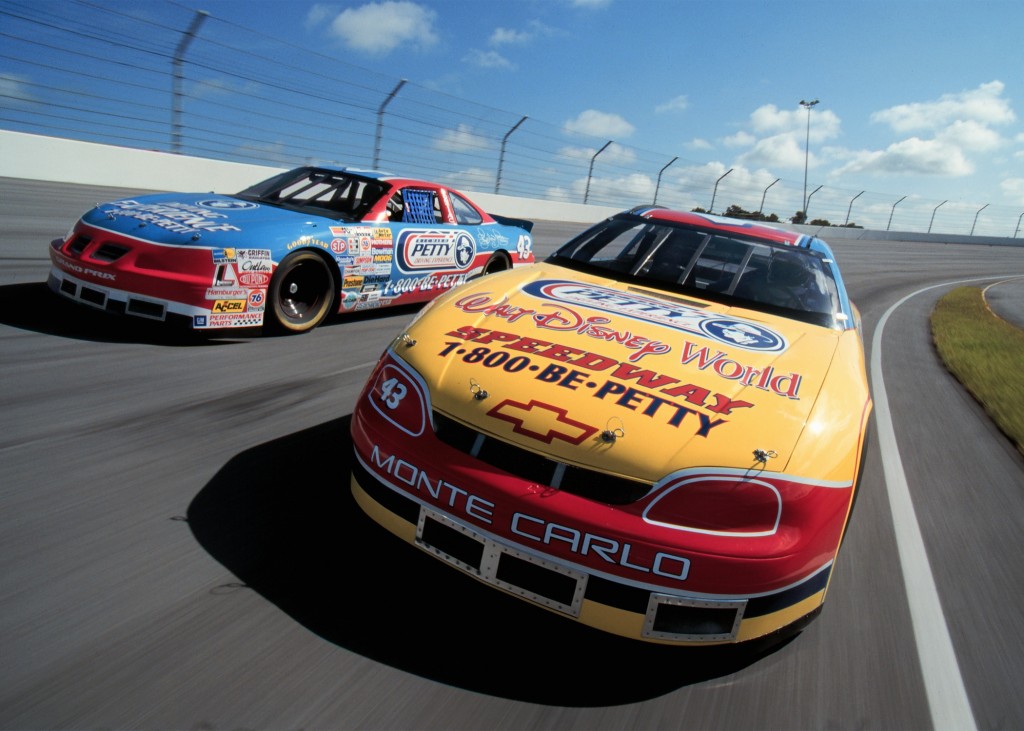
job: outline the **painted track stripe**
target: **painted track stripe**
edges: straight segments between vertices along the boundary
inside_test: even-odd
[[[881,362],[881,344],[885,325],[890,315],[907,300],[928,290],[971,282],[992,280],[995,276],[951,282],[926,287],[907,295],[892,305],[882,316],[873,335],[870,369],[882,463],[917,649],[933,727],[958,731],[972,731],[977,728],[947,625],[900,457],[885,388]]]

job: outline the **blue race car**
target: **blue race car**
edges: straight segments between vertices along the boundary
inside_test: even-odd
[[[463,194],[441,184],[337,167],[301,167],[272,177],[234,195],[168,193],[142,196],[100,204],[83,215],[66,237],[51,242],[49,287],[56,293],[101,310],[162,321],[178,317],[197,330],[252,327],[283,333],[300,333],[313,329],[332,314],[426,301],[475,276],[533,263],[532,222],[486,213]]]

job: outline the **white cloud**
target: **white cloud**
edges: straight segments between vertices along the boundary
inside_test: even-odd
[[[974,172],[974,166],[959,147],[938,139],[926,140],[916,137],[911,137],[888,146],[884,151],[863,151],[850,154],[851,161],[832,172],[833,177],[849,173],[910,174],[949,176],[965,176]]]
[[[1000,187],[1003,193],[1012,204],[1020,205],[1024,205],[1024,178],[1007,178],[1000,183]]]
[[[806,164],[809,168],[817,165],[819,161],[813,150],[808,154],[804,139],[796,135],[788,134],[780,134],[758,140],[752,145],[750,150],[739,157],[738,162],[744,165],[757,167],[803,168]]]
[[[34,103],[40,101],[25,87],[29,83],[27,78],[20,74],[0,74],[0,104],[11,107]]]
[[[611,138],[621,138],[630,136],[634,132],[635,127],[619,115],[590,109],[583,112],[574,119],[564,122],[564,129],[569,132],[598,137]]]
[[[459,152],[469,150],[477,151],[489,149],[491,145],[490,139],[473,131],[470,126],[465,124],[460,124],[457,129],[445,131],[441,136],[434,140],[433,145],[434,149],[447,152]]]
[[[997,148],[1002,145],[1002,137],[995,131],[975,120],[957,120],[936,135],[936,140],[965,149],[980,151],[989,151]]]
[[[316,4],[311,7],[306,16],[305,25],[308,28],[315,28],[328,21],[335,13],[335,9],[328,5],[322,4]]]
[[[871,120],[889,125],[894,131],[903,132],[941,129],[957,122],[973,121],[983,125],[998,125],[1014,122],[1016,117],[1007,100],[1003,98],[1004,84],[999,81],[993,81],[972,90],[942,95],[939,99],[928,102],[898,105],[872,114]]]
[[[702,138],[695,138],[686,144],[689,149],[696,150],[708,150],[713,149],[713,145],[709,141]]]
[[[464,56],[463,60],[468,63],[481,68],[496,69],[513,69],[516,67],[509,60],[496,51],[484,51],[476,49],[472,49]]]
[[[740,131],[734,135],[724,138],[723,142],[726,146],[735,147],[743,147],[753,145],[758,139],[751,134],[744,131]]]
[[[871,115],[871,121],[887,124],[897,133],[918,133],[888,145],[885,149],[843,152],[848,162],[832,172],[833,177],[849,173],[898,174],[958,177],[974,174],[977,164],[970,154],[991,152],[1005,145],[1007,141],[992,127],[1014,122],[1016,117],[1007,100],[1002,97],[1004,85],[997,80],[971,90],[943,95],[934,101],[898,105]]]
[[[530,33],[499,27],[492,34],[489,40],[490,45],[517,44],[527,43],[532,37]]]
[[[589,200],[615,201],[614,205],[619,205],[624,208],[638,204],[652,201],[655,189],[655,182],[649,176],[639,173],[635,173],[624,176],[604,178],[596,174],[589,182]],[[588,182],[586,178],[581,178],[573,182],[572,189],[576,200],[581,200],[587,196]]]
[[[426,7],[407,0],[387,0],[379,3],[372,3],[344,10],[330,21],[329,32],[343,41],[349,48],[373,54],[384,55],[405,44],[418,48],[427,48],[437,43],[438,37],[434,29],[436,12]],[[324,6],[316,5],[307,17],[311,22],[314,17],[323,23],[331,16]]]
[[[810,137],[812,142],[821,142],[838,136],[841,125],[839,117],[833,112],[815,107],[810,110],[800,107],[790,110],[782,110],[770,104],[757,109],[750,115],[750,122],[753,132],[758,135],[789,134],[806,138],[808,126],[808,115],[810,115]]]
[[[688,108],[689,103],[687,95],[679,95],[672,99],[655,107],[655,113],[661,113],[671,111],[682,111]]]
[[[602,151],[598,159],[604,164],[621,165],[628,165],[634,163],[636,159],[635,151],[613,142]],[[595,157],[599,148],[583,147],[564,147],[558,152],[564,157],[575,160],[582,160],[589,161]]]

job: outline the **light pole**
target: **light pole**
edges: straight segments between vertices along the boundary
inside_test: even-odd
[[[811,101],[800,100],[800,105],[807,110],[807,125],[805,149],[805,168],[803,194],[803,206],[802,213],[806,221],[807,201],[807,181],[809,157],[809,142],[810,116],[811,108],[819,103],[818,98]]]

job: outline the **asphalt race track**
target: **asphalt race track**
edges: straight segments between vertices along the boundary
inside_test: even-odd
[[[963,728],[958,706],[981,729],[1024,729],[1024,460],[936,360],[926,322],[932,305],[957,282],[978,279],[982,285],[1024,273],[1024,247],[833,241],[851,293],[865,317],[866,341],[881,369],[895,444],[885,428],[872,428],[862,492],[822,615],[794,640],[763,656],[715,648],[687,649],[640,645],[585,629],[486,588],[399,542],[359,513],[348,492],[350,413],[374,360],[415,311],[351,316],[299,337],[197,339],[139,322],[110,318],[60,302],[46,290],[47,245],[93,203],[130,192],[0,179],[0,729],[890,729]],[[892,454],[900,461],[916,519],[891,508]],[[583,226],[539,221],[537,250],[543,255]],[[917,525],[927,560],[897,550],[897,536]],[[920,588],[933,581],[938,602]],[[950,654],[934,654],[948,635]],[[913,609],[923,599],[931,621]]]

